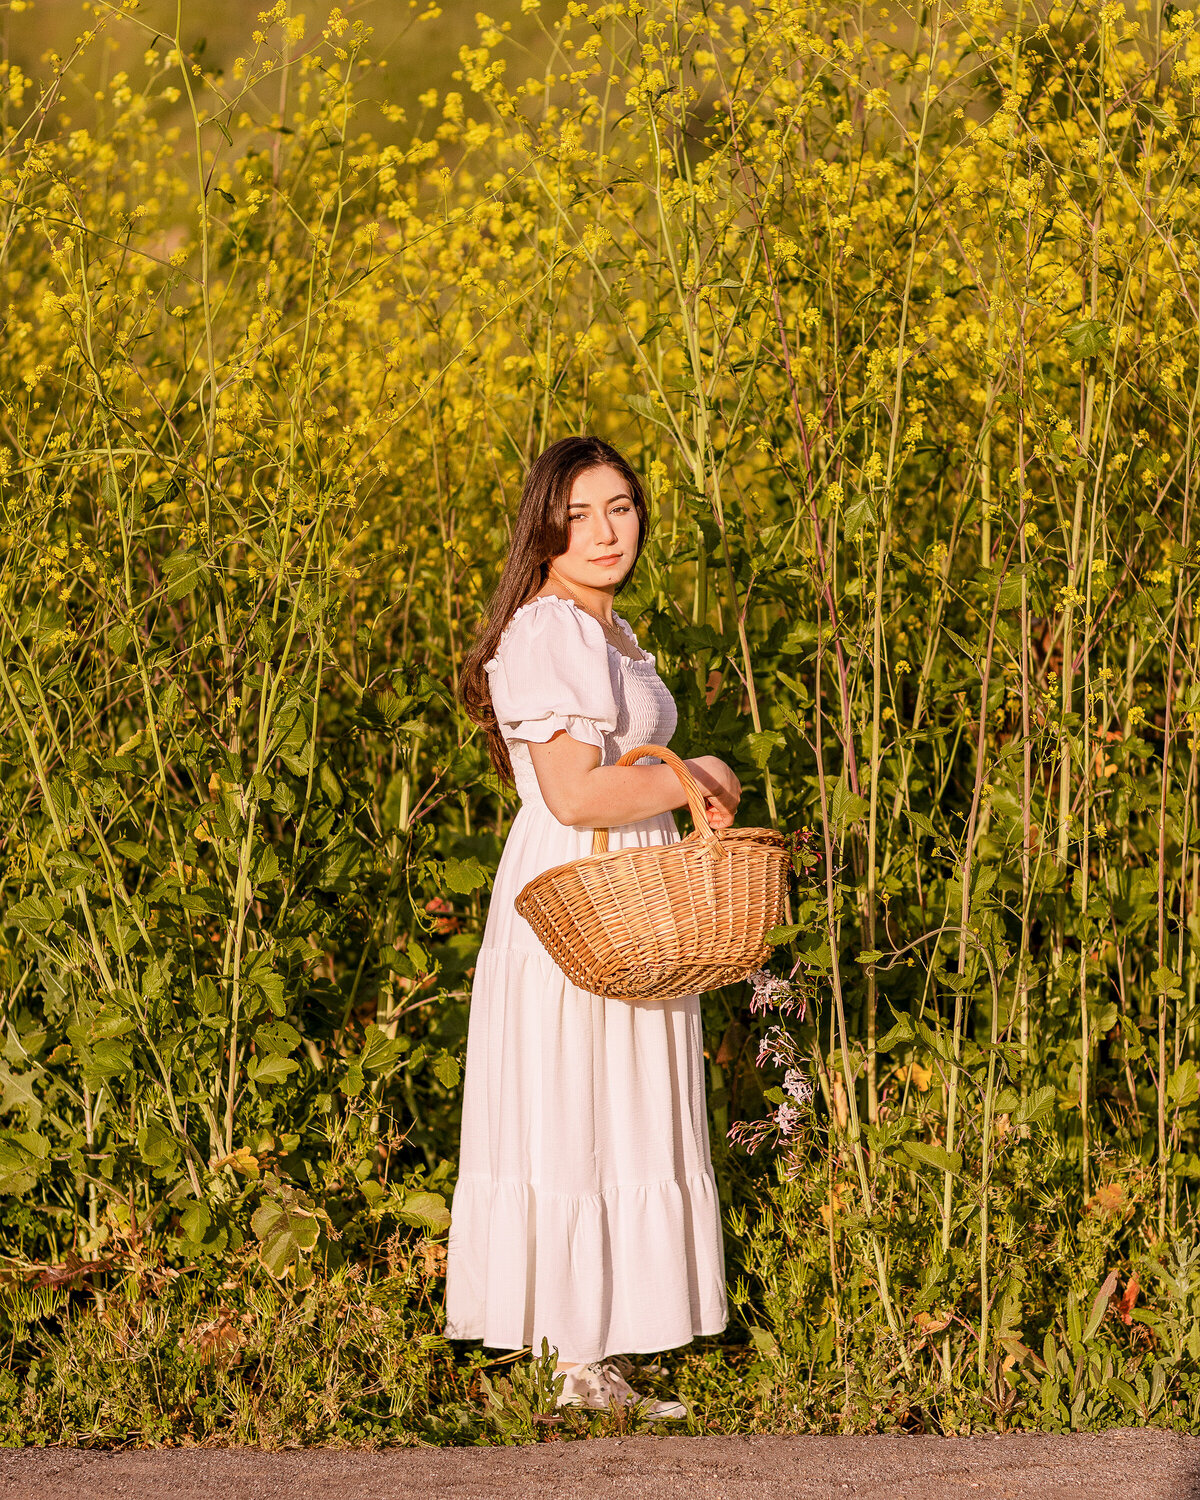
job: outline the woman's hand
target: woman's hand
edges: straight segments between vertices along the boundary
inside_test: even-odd
[[[741,794],[741,783],[731,768],[716,756],[702,756],[686,761],[687,766],[705,791],[705,817],[710,828],[719,829],[731,827]]]
[[[708,825],[714,829],[730,828],[734,821],[734,813],[715,798],[705,798],[705,815]]]

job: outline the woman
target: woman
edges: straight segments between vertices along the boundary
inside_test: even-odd
[[[651,1402],[632,1391],[612,1359],[619,1354],[658,1352],[722,1330],[727,1318],[719,1205],[709,1151],[698,996],[642,1003],[599,998],[569,983],[513,905],[520,888],[545,869],[590,853],[593,826],[609,826],[609,849],[677,841],[673,811],[687,802],[674,771],[655,758],[616,767],[620,754],[642,743],[667,744],[677,724],[674,700],[612,601],[641,554],[649,518],[641,484],[625,459],[598,438],[572,436],[553,445],[533,463],[524,486],[511,547],[484,629],[464,663],[460,692],[468,714],[484,728],[497,772],[522,798],[497,870],[473,984],[464,1087],[461,1152],[448,1249],[446,1334],[509,1350],[549,1343],[565,1376],[560,1402],[598,1407],[638,1402],[649,1416],[684,1416],[681,1402]],[[686,762],[706,791],[706,818],[713,827],[729,827],[742,790],[731,769],[714,756]]]

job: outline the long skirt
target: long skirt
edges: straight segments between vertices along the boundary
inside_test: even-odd
[[[513,904],[518,891],[538,872],[590,853],[591,832],[563,825],[542,805],[526,801],[515,817],[500,860],[473,979],[464,1085],[461,1150],[448,1247],[446,1335],[502,1349],[539,1348],[544,1337],[563,1361],[592,1361],[612,1354],[658,1352],[721,1331],[727,1320],[720,1211],[709,1146],[699,997],[633,1002],[600,998],[569,983]],[[610,830],[610,849],[674,842],[679,836],[671,812]]]

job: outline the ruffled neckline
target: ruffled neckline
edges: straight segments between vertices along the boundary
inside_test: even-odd
[[[541,595],[527,601],[516,609],[506,624],[497,644],[497,650],[514,623],[520,615],[538,605],[550,602],[566,605],[594,625],[600,623],[573,599],[552,595]],[[637,648],[645,653],[641,658],[630,658],[605,637],[605,645],[622,662],[635,667],[656,667],[656,655],[641,646],[628,622],[614,610],[614,618]],[[498,654],[484,663],[484,670],[491,669],[498,661]]]

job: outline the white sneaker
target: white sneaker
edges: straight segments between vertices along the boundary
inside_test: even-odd
[[[634,1406],[644,1418],[665,1420],[685,1419],[688,1413],[684,1404],[676,1400],[662,1401],[640,1395],[631,1388],[620,1372],[615,1360],[606,1359],[578,1366],[566,1372],[562,1391],[557,1402],[558,1406],[581,1406],[598,1410],[618,1406]]]

